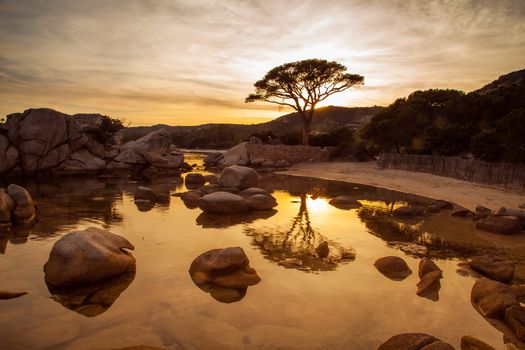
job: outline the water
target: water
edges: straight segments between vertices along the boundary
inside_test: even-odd
[[[149,211],[140,211],[133,201],[133,192],[140,183],[123,180],[66,180],[58,182],[25,183],[39,205],[40,221],[30,228],[16,228],[11,234],[0,236],[0,262],[1,290],[29,292],[25,296],[10,300],[0,300],[0,349],[108,349],[139,345],[147,345],[173,349],[374,349],[392,335],[407,332],[425,332],[451,343],[458,348],[461,336],[468,334],[476,336],[497,348],[502,348],[502,335],[476,312],[470,302],[470,291],[475,279],[461,276],[455,271],[461,257],[495,247],[489,237],[475,231],[471,221],[442,215],[428,217],[421,221],[402,222],[393,220],[387,213],[394,207],[410,202],[428,202],[424,198],[363,186],[269,175],[261,185],[267,189],[273,189],[278,205],[273,212],[231,217],[203,215],[199,209],[189,210],[178,197],[172,197],[169,205],[157,205]],[[74,295],[51,295],[44,281],[43,266],[55,241],[65,233],[91,226],[102,227],[125,237],[135,245],[136,274],[93,290],[81,291]],[[249,288],[240,302],[221,303],[195,285],[187,272],[194,258],[208,249],[242,246],[263,281]],[[400,242],[417,242],[427,247],[444,274],[438,301],[415,295],[419,254],[402,251]],[[374,260],[387,255],[396,255],[406,260],[414,274],[402,281],[389,280],[373,267]],[[355,195],[366,205],[362,209],[340,210],[328,204],[328,197],[344,193]],[[332,252],[354,251],[355,259],[338,256],[326,262],[314,257],[312,251],[321,240],[328,240]],[[179,192],[185,190],[180,177],[145,184],[159,191]],[[286,269],[277,263],[284,258],[300,258],[305,262],[301,269]],[[510,247],[517,246],[511,241],[504,241]],[[453,226],[455,235],[448,233]]]

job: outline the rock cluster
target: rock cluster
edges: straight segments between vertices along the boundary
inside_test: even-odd
[[[0,230],[10,228],[12,223],[25,224],[33,222],[36,218],[36,206],[32,198],[26,189],[16,184],[12,184],[7,187],[8,190],[0,189]]]
[[[221,302],[229,303],[241,300],[245,295],[248,286],[252,286],[260,282],[260,278],[252,267],[250,267],[248,258],[242,248],[238,247],[231,247],[222,249],[214,249],[201,254],[193,261],[189,269],[189,273],[193,281],[198,287],[207,292],[215,299]]]
[[[56,175],[85,175],[89,174],[133,172],[150,176],[158,174],[168,173],[180,168],[183,162],[183,154],[173,145],[168,131],[164,129],[155,131],[137,140],[129,142],[123,145],[99,143],[93,133],[100,127],[103,116],[95,114],[69,115],[50,109],[29,109],[23,112],[9,115],[5,123],[0,125],[0,177],[41,174]]]

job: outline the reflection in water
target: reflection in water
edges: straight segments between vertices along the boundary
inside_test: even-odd
[[[245,234],[252,237],[252,244],[260,249],[263,255],[268,259],[277,262],[286,267],[293,267],[307,271],[318,271],[333,270],[341,263],[355,260],[355,252],[350,248],[346,249],[327,239],[312,227],[307,203],[313,202],[308,200],[307,195],[304,193],[300,195],[300,205],[298,213],[292,220],[291,225],[288,229],[273,228],[271,229],[256,229],[249,227],[244,228]],[[323,254],[321,250],[325,251]]]
[[[218,214],[206,212],[201,213],[196,219],[196,224],[205,228],[225,228],[236,225],[241,224],[246,224],[251,223],[259,219],[267,219],[273,216],[277,213],[277,210],[271,209],[272,210],[256,211],[244,213],[226,214]]]
[[[52,296],[51,298],[65,307],[87,317],[92,317],[97,316],[107,311],[124,290],[131,284],[135,276],[135,271],[133,271],[100,283],[95,283],[78,287],[64,288],[60,288],[47,284],[48,289]]]

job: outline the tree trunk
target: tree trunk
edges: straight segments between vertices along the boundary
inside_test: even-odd
[[[305,146],[309,146],[309,136],[312,118],[313,118],[314,109],[312,107],[312,109],[308,111],[308,114],[305,110],[302,114],[303,126],[303,145]]]
[[[310,127],[305,125],[303,125],[303,131],[302,140],[302,144],[305,146],[309,146],[309,139]]]

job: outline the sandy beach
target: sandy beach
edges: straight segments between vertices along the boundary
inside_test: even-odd
[[[380,187],[403,192],[411,193],[431,198],[448,200],[473,211],[478,204],[497,211],[500,207],[517,208],[525,203],[525,193],[512,192],[502,189],[440,176],[424,173],[387,169],[377,169],[375,162],[326,162],[324,163],[302,163],[293,165],[288,171],[282,172],[283,174],[343,181]]]

